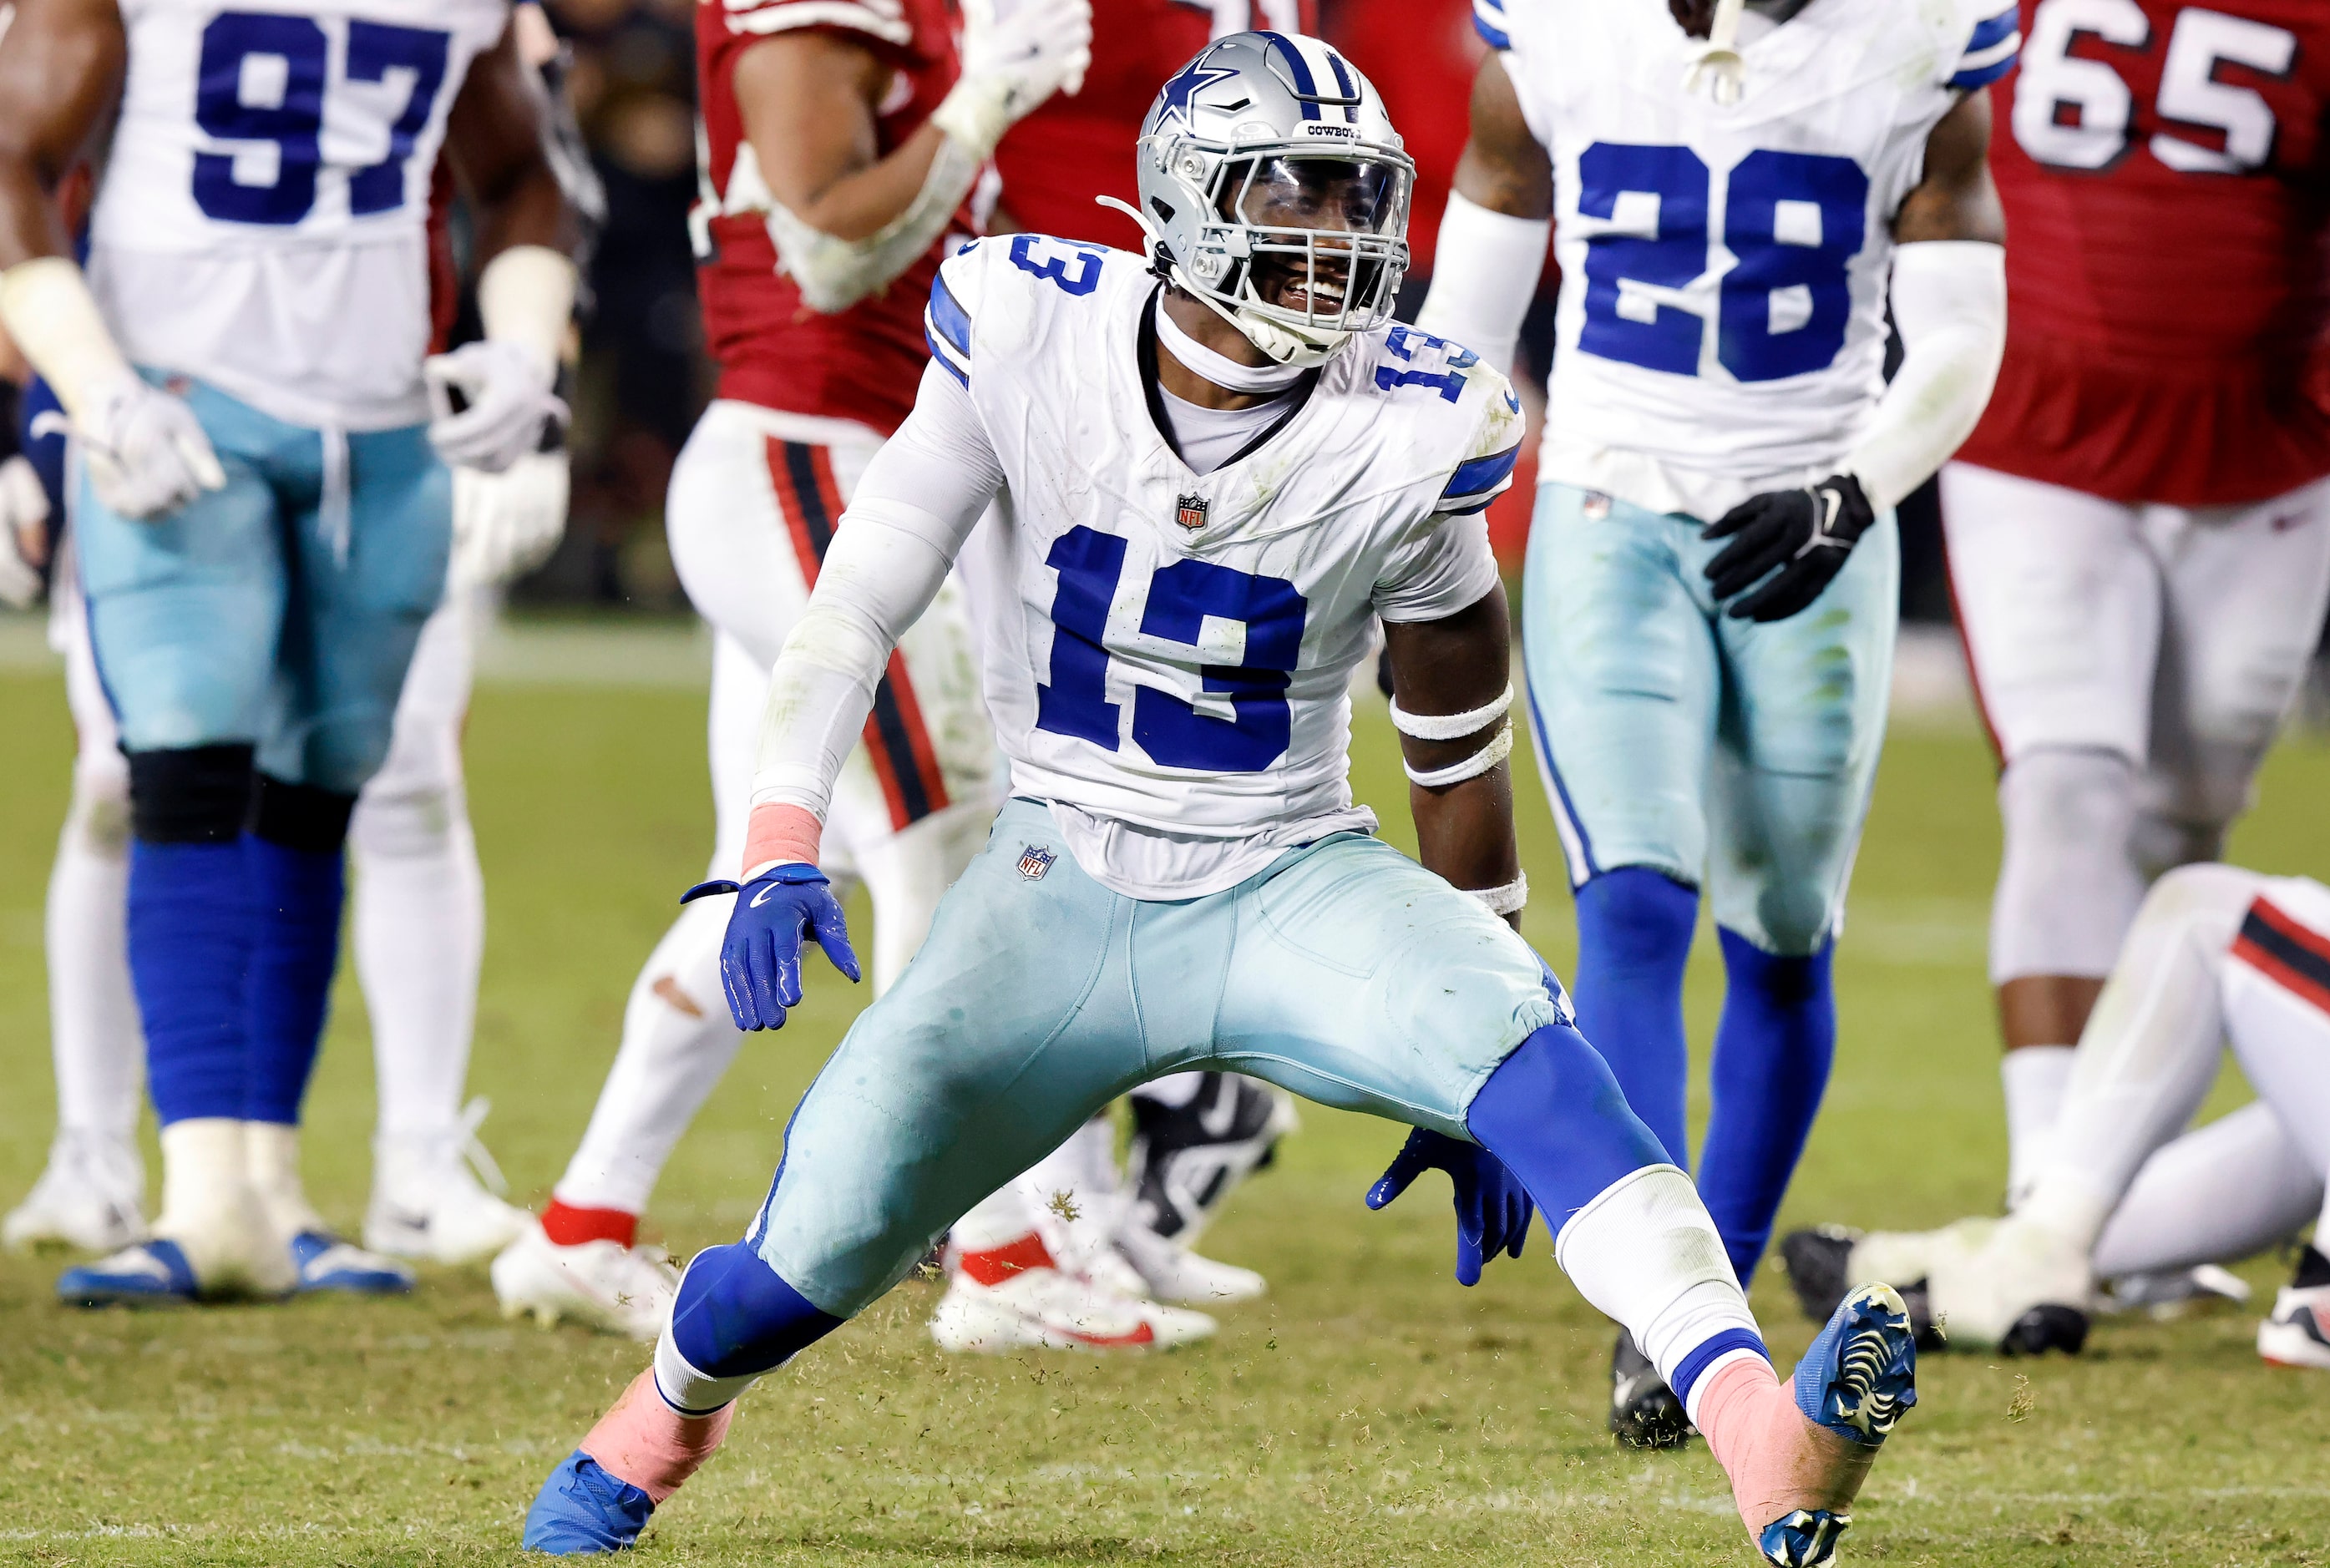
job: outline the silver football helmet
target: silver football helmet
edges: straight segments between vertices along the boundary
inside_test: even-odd
[[[1137,154],[1140,220],[1170,280],[1223,316],[1279,364],[1318,364],[1350,336],[1388,321],[1409,260],[1407,234],[1415,169],[1372,85],[1335,49],[1314,37],[1249,31],[1214,42],[1165,84],[1145,119]]]

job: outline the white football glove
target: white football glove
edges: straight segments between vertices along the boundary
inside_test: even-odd
[[[467,466],[453,468],[453,580],[463,586],[484,587],[508,581],[540,566],[555,550],[566,525],[570,486],[568,454],[560,451],[528,453],[497,475]]]
[[[960,79],[932,119],[984,158],[1009,128],[1056,93],[1078,94],[1090,64],[1093,30],[1092,0],[963,0]]]
[[[27,458],[18,454],[0,462],[0,603],[15,609],[26,609],[39,600],[44,585],[43,571],[48,553],[47,523],[51,507],[36,470]]]
[[[74,422],[90,478],[99,502],[115,514],[136,520],[156,519],[226,485],[226,476],[197,418],[183,401],[128,371],[90,390],[83,417]]]
[[[554,393],[556,366],[529,345],[508,338],[486,338],[424,361],[424,377],[433,411],[428,436],[440,458],[452,468],[470,467],[497,474],[540,448],[545,429],[554,421],[563,428],[569,415],[566,404]],[[458,390],[465,406],[456,412],[451,395]]]

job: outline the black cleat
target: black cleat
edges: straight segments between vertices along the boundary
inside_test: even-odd
[[[1621,1446],[1640,1449],[1676,1449],[1685,1446],[1693,1433],[1681,1401],[1666,1384],[1651,1361],[1639,1350],[1628,1331],[1621,1328],[1614,1348],[1611,1368],[1612,1392],[1608,1426]]]
[[[1844,1226],[1826,1224],[1789,1233],[1779,1243],[1781,1261],[1803,1310],[1813,1321],[1825,1323],[1853,1289],[1869,1281],[1850,1279],[1851,1255],[1862,1233]],[[1938,1353],[1947,1349],[1946,1336],[1933,1321],[1927,1280],[1921,1279],[1895,1286],[1909,1314],[1918,1350]]]
[[[2090,1324],[2087,1314],[2079,1308],[2059,1304],[2044,1304],[2032,1308],[2017,1319],[2003,1337],[1999,1346],[2005,1355],[2038,1356],[2052,1351],[2077,1355],[2082,1349]]]

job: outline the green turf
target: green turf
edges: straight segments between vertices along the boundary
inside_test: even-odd
[[[1243,1193],[1208,1245],[1271,1275],[1268,1300],[1228,1310],[1213,1345],[1150,1359],[942,1359],[920,1335],[931,1287],[912,1283],[748,1399],[728,1449],[657,1524],[644,1560],[678,1563],[1016,1563],[1652,1564],[1746,1562],[1725,1489],[1707,1455],[1618,1455],[1599,1426],[1608,1332],[1536,1247],[1469,1293],[1450,1280],[1451,1230],[1437,1185],[1373,1217],[1359,1199],[1400,1131],[1314,1109],[1276,1167]],[[317,1563],[515,1561],[517,1523],[538,1479],[643,1360],[636,1346],[502,1322],[480,1272],[433,1271],[411,1300],[146,1315],[63,1312],[48,1294],[57,1260],[0,1260],[0,1561]],[[2330,1459],[2319,1419],[2330,1382],[2262,1368],[2244,1315],[2103,1327],[2080,1364],[1931,1358],[1920,1407],[1888,1450],[1859,1510],[1853,1560],[1905,1564],[2330,1563]],[[522,1198],[538,1200],[571,1148],[610,1057],[627,984],[706,850],[701,700],[674,691],[501,688],[479,696],[469,732],[472,791],[493,915],[474,1084],[496,1101],[487,1133]],[[1986,752],[1972,734],[1900,734],[1888,755],[1842,956],[1842,1065],[1785,1219],[1926,1224],[1993,1204],[2003,1162],[1981,933],[1996,842]],[[0,1198],[12,1202],[36,1172],[51,1124],[39,922],[51,829],[62,811],[70,736],[54,681],[0,675]],[[810,1006],[781,1037],[754,1039],[667,1175],[653,1218],[676,1252],[736,1234],[762,1191],[788,1110],[857,999],[820,967]],[[305,1142],[313,1189],[327,1214],[352,1227],[362,1213],[372,1098],[364,1014],[352,988],[341,996]],[[2330,749],[2301,741],[2278,753],[2240,849],[2267,869],[2330,869]],[[1530,928],[1558,966],[1571,948],[1551,827],[1531,798],[1524,846],[1539,889]],[[1809,1337],[1776,1277],[1755,1298],[1782,1353]],[[1378,724],[1360,757],[1361,793],[1397,804],[1397,776]],[[1705,940],[1691,979],[1694,1032],[1703,1045],[1717,991]],[[2261,1259],[2246,1274],[2268,1291],[2281,1266]]]

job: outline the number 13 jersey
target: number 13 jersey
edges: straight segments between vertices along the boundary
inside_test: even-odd
[[[128,54],[119,116],[91,218],[88,274],[110,326],[134,364],[197,378],[271,415],[299,425],[373,430],[418,423],[429,417],[420,371],[431,334],[426,229],[431,178],[451,104],[473,60],[497,42],[509,20],[508,0],[376,0],[228,8],[176,0],[121,0]]]
[[[1684,77],[1705,45],[1681,32],[1662,0],[1475,0],[1478,30],[1501,55],[1530,131],[1552,157],[1561,296],[1540,477],[1615,495],[1641,506],[1712,518],[1756,491],[1824,477],[1855,443],[1882,388],[1892,216],[1922,176],[1927,136],[1965,91],[1978,90],[2012,62],[2018,34],[2008,0],[1814,0],[1777,26],[1750,13],[1743,28],[1744,90],[1736,104],[1719,105],[1708,81],[1687,90]]]
[[[1206,475],[1193,474],[1163,438],[1150,403],[1155,353],[1150,314],[1160,286],[1139,257],[1024,233],[968,246],[942,267],[926,320],[936,362],[968,391],[966,445],[988,449],[1004,484],[972,581],[992,585],[982,609],[986,694],[1018,794],[1047,800],[1084,870],[1128,897],[1193,898],[1236,884],[1293,845],[1375,824],[1348,788],[1349,680],[1371,647],[1372,621],[1443,619],[1475,603],[1498,583],[1481,510],[1509,484],[1523,424],[1507,380],[1459,346],[1400,326],[1357,335],[1321,368],[1304,400],[1255,447]]]

